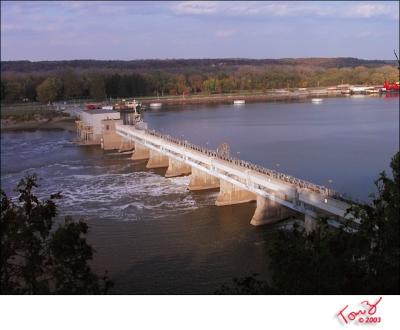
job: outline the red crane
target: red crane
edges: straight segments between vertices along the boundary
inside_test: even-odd
[[[385,80],[384,85],[384,89],[388,92],[400,92],[400,86],[399,81],[390,83]],[[394,49],[394,53],[398,63],[399,77],[400,79],[400,61],[395,50]]]

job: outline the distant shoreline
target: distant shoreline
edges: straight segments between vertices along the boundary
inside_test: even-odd
[[[274,92],[275,93],[255,94],[250,94],[212,95],[208,96],[204,95],[198,96],[165,97],[144,98],[137,98],[142,104],[148,106],[152,103],[161,103],[164,105],[173,105],[196,104],[206,104],[227,103],[231,104],[235,100],[244,100],[247,102],[265,102],[284,101],[308,99],[314,97],[339,97],[344,96],[341,91],[315,90],[316,91],[296,92],[291,92],[289,91],[280,93]]]

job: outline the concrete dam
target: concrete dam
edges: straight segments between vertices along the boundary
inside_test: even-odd
[[[120,121],[115,121],[112,126],[112,135],[121,137],[121,146],[128,145],[134,148],[132,160],[148,160],[146,168],[167,168],[165,176],[170,177],[190,175],[190,181],[188,189],[194,191],[198,190],[219,189],[219,194],[214,205],[221,206],[256,201],[257,206],[250,223],[255,226],[269,224],[292,217],[303,217],[305,230],[309,232],[315,229],[318,224],[318,217],[325,217],[339,222],[349,217],[346,212],[350,205],[339,198],[336,192],[323,186],[318,185],[226,155],[190,143],[146,128],[142,129],[133,125],[125,125]]]

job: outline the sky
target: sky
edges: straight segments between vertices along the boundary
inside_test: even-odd
[[[119,2],[95,1],[91,2],[71,1],[65,2],[31,1],[1,1],[1,60],[60,60],[83,59],[120,60],[182,58],[274,58],[305,57],[354,57],[368,59],[393,59],[393,49],[399,49],[399,1],[326,2],[240,1],[197,1],[169,2],[157,1]]]

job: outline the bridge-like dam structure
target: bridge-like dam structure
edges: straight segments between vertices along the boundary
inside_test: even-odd
[[[339,221],[347,217],[346,211],[351,205],[341,200],[336,192],[323,186],[318,185],[272,170],[238,159],[221,155],[216,151],[207,149],[173,137],[159,133],[153,130],[140,129],[132,125],[125,125],[117,123],[115,127],[116,133],[129,142],[134,142],[134,152],[131,159],[138,160],[144,160],[148,159],[147,168],[167,168],[166,177],[172,177],[190,174],[189,190],[201,190],[219,188],[219,194],[216,201],[217,206],[229,205],[254,201],[258,203],[250,224],[254,225],[270,224],[294,216],[304,216],[306,230],[311,232],[317,225],[317,217],[322,216]]]

